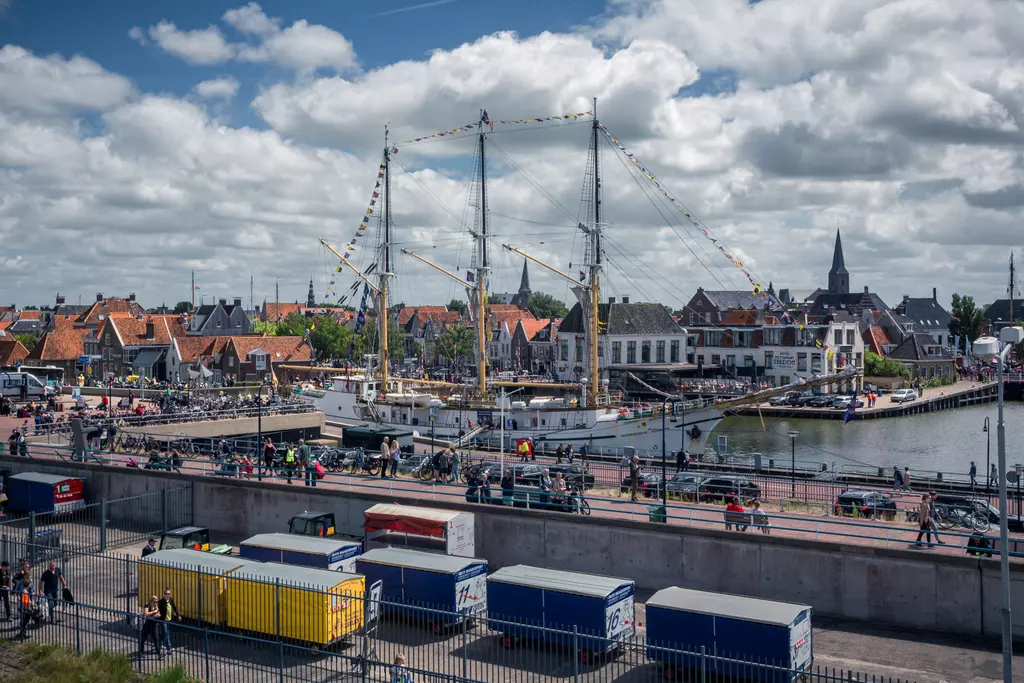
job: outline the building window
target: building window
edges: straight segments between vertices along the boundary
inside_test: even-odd
[[[575,342],[575,357],[577,361],[582,359],[584,355],[583,348],[583,340],[577,339]]]
[[[651,345],[649,341],[645,341],[641,343],[641,363],[651,363]]]
[[[689,314],[689,322],[691,325],[695,325],[699,323],[701,319],[700,314],[691,311]]]
[[[790,384],[790,377],[788,376],[781,376],[780,379],[780,386],[785,386]]]
[[[223,327],[223,321],[219,319],[217,321],[217,327],[218,329]]]
[[[627,342],[627,355],[626,362],[631,364],[636,362],[636,342],[632,341]]]
[[[821,369],[821,362],[822,358],[820,353],[815,353],[811,355],[811,372],[820,374],[822,370]]]
[[[598,345],[598,357],[601,358],[604,356],[603,350],[604,346],[603,342],[599,342]]]
[[[862,367],[862,355],[861,353],[857,353],[856,355],[855,353],[855,364],[858,368]]]
[[[612,342],[612,363],[617,364],[621,363],[621,342]]]
[[[720,354],[712,354],[711,357],[711,364],[716,366],[720,366],[721,362],[721,359]]]
[[[234,366],[234,357],[229,357],[228,360],[228,366],[229,368],[233,368]]]
[[[751,346],[752,338],[752,333],[749,331],[736,331],[734,334],[734,347],[739,348],[747,348]]]
[[[744,367],[755,367],[754,358],[752,355],[744,355]]]
[[[723,332],[719,331],[707,331],[705,334],[705,346],[712,347],[716,347],[721,346]]]
[[[764,345],[773,346],[777,346],[782,344],[782,329],[778,328],[768,328],[763,330],[763,341]]]
[[[807,371],[807,352],[801,352],[797,354],[797,371]]]
[[[834,342],[836,346],[842,345],[843,341],[843,330],[834,330]]]
[[[726,356],[726,368],[734,368],[736,364],[736,357],[733,353]]]
[[[846,345],[850,346],[854,345],[855,341],[855,331],[849,328],[846,332]]]
[[[568,342],[563,340],[560,344],[560,361],[568,361]]]
[[[655,359],[657,363],[665,363],[665,341],[656,341],[656,357]]]
[[[774,365],[773,366],[774,360],[774,354],[771,352],[765,352],[765,369],[769,370],[773,369]]]
[[[679,344],[679,340],[672,340],[670,343],[670,362],[679,362],[680,357],[679,352],[680,345]]]

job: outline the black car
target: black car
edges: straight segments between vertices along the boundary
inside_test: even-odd
[[[809,402],[818,397],[810,391],[805,391],[800,393],[795,393],[791,396],[789,404],[796,407],[801,407],[806,406]]]
[[[480,463],[475,463],[462,469],[460,476],[464,482],[468,482],[472,479],[477,479],[483,474],[487,474],[490,482],[496,482],[500,480],[502,475],[500,462],[485,461]],[[505,469],[509,469],[508,463]]]
[[[511,468],[517,485],[538,486],[543,471],[546,467],[553,481],[558,473],[562,473],[568,486],[577,484],[581,485],[586,489],[592,489],[596,483],[594,474],[579,464],[538,465],[540,464],[518,464]]]
[[[821,394],[809,400],[806,404],[809,407],[822,408],[826,407],[830,408],[837,396],[832,394]]]
[[[661,495],[662,476],[659,472],[643,472],[639,475],[637,492],[647,497],[655,497]],[[631,490],[631,479],[627,476],[623,481],[619,491],[628,494]]]
[[[859,516],[866,518],[870,518],[891,520],[895,518],[897,511],[897,505],[888,495],[875,491],[845,491],[838,496],[833,510],[836,515]]]
[[[752,500],[760,498],[760,489],[758,485],[746,477],[729,475],[710,477],[703,481],[698,488],[698,496],[701,501],[710,502],[733,496],[741,500]]]
[[[1000,518],[999,509],[981,499],[954,494],[943,494],[936,495],[935,502],[936,506],[946,506],[959,508],[965,510],[980,509],[988,518],[991,525],[998,526]],[[1009,514],[1007,518],[1008,530],[1014,532],[1024,532],[1024,520],[1018,515]]]

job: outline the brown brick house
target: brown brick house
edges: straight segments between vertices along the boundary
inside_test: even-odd
[[[301,337],[293,336],[260,337],[256,336],[231,337],[226,347],[220,362],[220,369],[223,376],[230,376],[240,381],[258,381],[274,372],[282,379],[288,376],[287,371],[278,369],[280,364],[313,365],[314,360],[309,344]]]
[[[96,355],[100,356],[94,371],[100,377],[123,377],[135,374],[156,379],[166,379],[166,362],[172,339],[186,335],[180,316],[175,314],[163,315],[141,315],[113,314],[106,317],[97,334],[95,345]],[[91,345],[87,339],[87,348]]]

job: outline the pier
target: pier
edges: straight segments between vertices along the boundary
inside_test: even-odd
[[[997,401],[997,382],[962,381],[949,386],[926,389],[924,395],[910,402],[900,403],[891,403],[891,392],[881,396],[874,407],[856,408],[853,420],[864,420],[897,417],[952,409]],[[832,419],[843,420],[846,409],[784,406],[774,406],[759,404],[736,409],[736,414],[780,418]],[[1024,382],[1015,387],[1010,382],[1006,382],[1006,392],[1008,400],[1015,391],[1019,395]]]

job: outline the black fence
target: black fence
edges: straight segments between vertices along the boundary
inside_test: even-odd
[[[209,681],[405,681],[405,673],[415,681],[522,681],[652,681],[662,679],[704,683],[718,680],[839,682],[868,681],[891,683],[902,680],[813,665],[808,637],[773,658],[751,654],[750,643],[736,643],[734,652],[687,640],[680,632],[654,633],[644,626],[643,612],[628,598],[602,609],[584,625],[575,609],[526,620],[488,611],[485,594],[466,605],[440,591],[429,603],[379,598],[359,575],[323,571],[310,580],[254,579],[245,573],[275,566],[222,557],[216,571],[197,566],[210,561],[207,552],[183,565],[65,551],[58,560],[74,593],[75,602],[36,600],[27,608],[15,607],[14,621],[0,623],[0,638],[17,640],[23,631],[29,642],[57,644],[83,654],[96,648],[129,655],[140,672],[151,673],[179,664],[189,676]],[[169,620],[158,618],[159,603],[153,605],[152,619],[143,618],[142,603],[170,596],[177,605]]]

